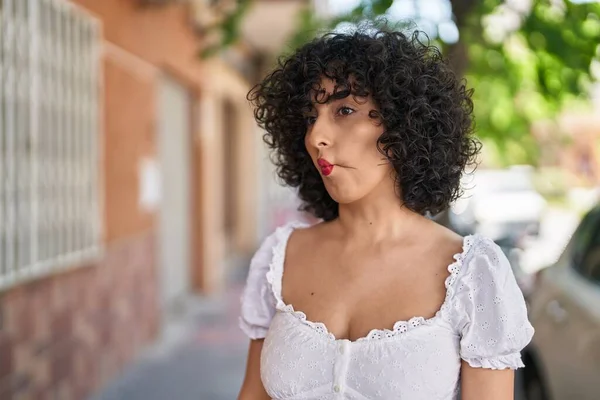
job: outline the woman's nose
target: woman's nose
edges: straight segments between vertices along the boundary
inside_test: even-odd
[[[319,141],[316,146],[317,148],[321,148],[328,147],[329,145],[329,143],[325,140],[321,140],[323,141]]]
[[[317,121],[313,126],[309,135],[310,143],[314,147],[319,149],[324,148],[331,146],[332,142],[331,134],[323,122]]]

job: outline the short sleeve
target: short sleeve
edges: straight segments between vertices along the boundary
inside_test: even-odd
[[[251,260],[247,280],[241,298],[241,314],[239,320],[239,325],[242,331],[251,339],[261,339],[265,337],[275,312],[276,302],[271,285],[268,281],[267,276],[272,258],[273,248],[276,244],[277,239],[275,234],[266,238],[254,255]]]
[[[496,369],[516,369],[524,366],[521,359],[521,350],[531,341],[534,330],[528,319],[525,301],[508,260],[498,245],[488,238],[479,237],[468,257],[466,257],[458,278],[454,301],[456,316],[456,326],[460,336],[460,357],[473,367]]]

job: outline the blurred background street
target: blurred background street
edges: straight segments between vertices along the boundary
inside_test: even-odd
[[[280,186],[245,94],[274,66],[276,59],[325,30],[352,31],[358,19],[383,19],[408,32],[416,29],[449,57],[451,67],[473,87],[478,136],[484,145],[478,170],[465,175],[463,196],[446,211],[431,218],[461,234],[481,233],[494,239],[507,254],[525,296],[536,332],[533,343],[522,353],[527,367],[518,375],[518,400],[596,400],[600,398],[600,61],[600,1],[593,0],[0,0],[0,399],[113,400],[194,399],[215,400],[236,398],[245,368],[247,340],[238,329],[239,298],[251,255],[265,236],[291,219],[306,219],[293,192]]]
[[[92,400],[116,400],[121,399],[146,400],[174,398],[181,399],[208,399],[221,400],[237,398],[244,374],[248,340],[238,328],[237,320],[239,313],[239,296],[241,292],[241,284],[230,287],[222,298],[188,305],[190,308],[183,319],[178,321],[178,326],[171,329],[178,331],[178,339],[174,342],[159,342],[119,378]]]

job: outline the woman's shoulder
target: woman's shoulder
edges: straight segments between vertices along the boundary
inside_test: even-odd
[[[303,231],[312,227],[314,225],[309,222],[296,219],[279,225],[263,238],[253,256],[251,262],[251,267],[255,265],[260,265],[263,269],[267,269],[272,260],[272,258],[277,256],[277,253],[285,253],[287,243],[292,235],[296,231]]]
[[[462,236],[462,251],[455,254],[453,262],[448,268],[450,273],[447,283],[447,289],[458,308],[464,308],[466,304],[475,301],[476,297],[486,297],[497,303],[501,294],[507,291],[512,292],[519,291],[511,264],[501,248],[491,238],[478,233]]]
[[[517,282],[510,262],[500,246],[489,237],[479,234],[473,234],[464,237],[464,249],[461,255],[457,256],[453,272],[454,278],[453,289],[459,308],[465,308],[474,307],[480,309],[487,304],[489,308],[502,307],[506,305],[524,305],[523,297]]]
[[[501,247],[493,240],[487,236],[477,233],[463,237],[462,266],[465,274],[470,275],[475,274],[480,278],[486,276],[492,277],[512,273],[512,269],[509,261]]]

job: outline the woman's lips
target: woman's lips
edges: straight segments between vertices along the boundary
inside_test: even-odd
[[[326,160],[322,158],[317,159],[317,163],[319,166],[323,175],[326,176],[330,175],[333,171],[334,165],[330,163]]]

